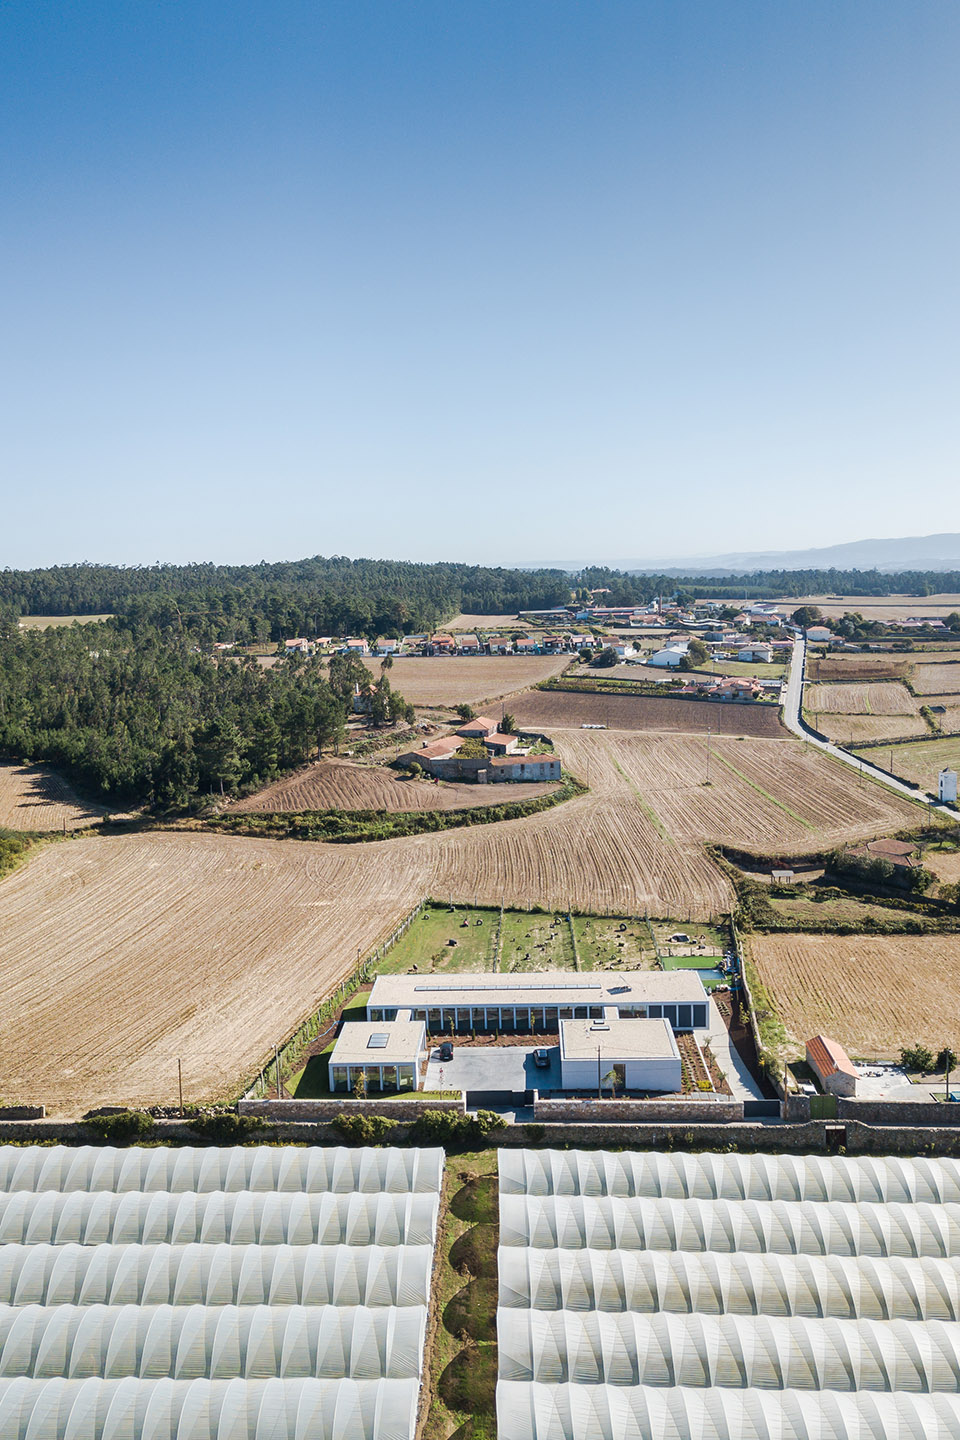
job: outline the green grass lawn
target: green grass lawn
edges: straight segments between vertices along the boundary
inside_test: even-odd
[[[920,785],[925,790],[936,795],[939,772],[945,768],[960,770],[960,736],[953,735],[939,739],[932,738],[904,744],[871,747],[853,752],[883,770]]]
[[[655,951],[646,921],[628,918],[576,916],[573,921],[576,936],[581,970],[586,970],[618,966],[627,969],[646,969],[651,967],[655,956]]]
[[[724,952],[730,947],[731,938],[727,928],[700,922],[652,921],[651,925],[657,944],[660,948],[674,954],[687,953],[691,947],[683,943],[670,945],[670,936],[678,932],[690,936],[694,946],[702,938],[707,950],[716,949]],[[708,955],[706,963],[710,964]]]
[[[555,915],[528,914],[509,910],[504,914],[502,934],[500,972],[569,969],[574,969],[573,947],[568,918],[565,914]]]
[[[909,924],[929,918],[919,914],[863,902],[851,898],[833,899],[817,901],[810,897],[787,898],[769,897],[769,903],[776,912],[790,922],[805,925],[826,923],[832,921],[853,924],[861,923],[868,918],[883,922],[885,926],[896,928],[902,925],[905,929]]]
[[[404,935],[389,951],[379,967],[379,973],[408,973],[415,965],[420,973],[470,971],[488,971],[492,969],[492,955],[498,916],[498,910],[439,906],[424,909]],[[450,939],[457,942],[454,947],[449,944]]]
[[[762,680],[782,679],[786,672],[786,666],[782,664],[751,663],[731,660],[712,662],[697,669],[696,674],[736,677],[755,677]]]

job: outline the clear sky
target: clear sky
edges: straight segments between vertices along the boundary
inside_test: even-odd
[[[952,0],[482,0],[183,0],[3,0],[0,20],[0,565],[205,559],[251,561],[316,553],[500,562],[711,553],[959,529],[960,7]]]

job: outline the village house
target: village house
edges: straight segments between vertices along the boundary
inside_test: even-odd
[[[539,641],[531,636],[523,636],[516,639],[514,643],[514,647],[515,653],[522,654],[534,654],[538,652],[540,648]]]
[[[496,654],[503,655],[512,653],[513,647],[512,641],[509,636],[503,635],[493,635],[487,638],[486,646],[488,653],[492,655]]]
[[[773,658],[773,650],[769,644],[757,644],[738,650],[737,659],[745,663],[770,663]]]
[[[284,651],[287,656],[296,653],[307,655],[312,654],[312,646],[310,641],[303,637],[296,638],[284,641]]]
[[[520,782],[559,781],[562,777],[562,768],[560,759],[553,755],[508,755],[492,757],[489,763],[489,778],[492,783]]]
[[[806,1060],[826,1093],[839,1096],[855,1097],[857,1092],[857,1071],[846,1052],[836,1041],[818,1034],[806,1042]]]
[[[481,647],[477,635],[473,634],[467,634],[459,637],[459,650],[462,655],[479,655],[481,651]]]
[[[360,638],[351,638],[346,640],[343,649],[343,653],[364,656],[369,655],[369,646],[367,640]]]
[[[399,646],[397,640],[389,638],[378,638],[374,647],[374,654],[384,656],[397,654]]]
[[[516,752],[519,742],[519,737],[514,734],[504,734],[494,733],[484,738],[482,742],[491,755],[503,755]]]
[[[478,716],[466,722],[458,729],[457,734],[464,738],[472,738],[484,740],[497,733],[497,721],[485,716]]]
[[[832,637],[832,633],[828,627],[823,625],[814,625],[807,628],[805,632],[806,640],[811,643],[828,643]]]
[[[675,641],[651,655],[646,663],[652,666],[662,668],[677,667],[688,652],[688,641]]]
[[[722,679],[710,687],[707,693],[712,699],[724,701],[751,701],[758,700],[763,692],[763,685],[757,679],[736,677]]]

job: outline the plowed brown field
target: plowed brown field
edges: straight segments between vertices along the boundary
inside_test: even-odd
[[[371,947],[429,888],[430,858],[412,849],[384,856],[376,845],[331,846],[216,836],[158,834],[86,839],[47,848],[0,884],[0,965],[4,994],[4,1023],[0,1031],[0,1092],[7,1103],[30,1098],[61,1114],[101,1104],[176,1100],[177,1057],[183,1062],[185,1099],[233,1097],[270,1048],[356,964],[358,947]]]
[[[43,767],[0,763],[0,827],[21,831],[59,831],[83,828],[100,820],[104,812],[101,806],[81,803],[69,785],[53,772]]]
[[[396,659],[388,675],[393,689],[401,693],[407,702],[416,706],[453,706],[463,703],[474,705],[484,700],[499,700],[562,671],[569,661],[570,656],[552,656],[402,657]],[[381,663],[375,656],[364,661],[371,673],[379,677]]]
[[[960,690],[960,663],[940,663],[936,664],[919,664],[914,667],[913,682],[918,693],[922,695],[942,693],[957,694]]]
[[[407,812],[484,807],[530,798],[549,792],[550,784],[477,785],[408,779],[383,766],[361,766],[345,760],[321,761],[230,806],[230,813],[290,812],[327,809],[403,811]]]
[[[801,1053],[804,1041],[819,1032],[837,1039],[852,1057],[881,1058],[896,1056],[901,1046],[921,1041],[935,1051],[947,1044],[960,1051],[960,936],[900,936],[753,935],[748,941],[757,969],[791,1037],[795,1053]]]
[[[759,736],[774,739],[789,739],[789,735],[780,722],[778,709],[774,706],[707,702],[652,696],[626,696],[576,692],[532,690],[511,698],[510,707],[519,724],[533,727],[578,729],[584,724],[603,724],[610,730],[704,733]]]
[[[907,657],[900,655],[867,654],[829,655],[822,658],[808,654],[806,673],[809,682],[890,680],[901,679],[910,675],[913,662]]]
[[[917,702],[903,684],[894,683],[879,683],[812,684],[805,687],[804,700],[808,709],[823,713],[883,715],[911,715],[917,710]]]
[[[918,715],[855,715],[832,713],[814,713],[811,717],[814,727],[836,743],[845,746],[869,740],[892,739],[914,736],[920,737],[930,733],[926,722]]]

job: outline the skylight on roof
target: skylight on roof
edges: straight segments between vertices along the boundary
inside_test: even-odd
[[[367,1048],[381,1049],[387,1047],[389,1040],[389,1035],[384,1032],[378,1032],[370,1035],[367,1044]]]

